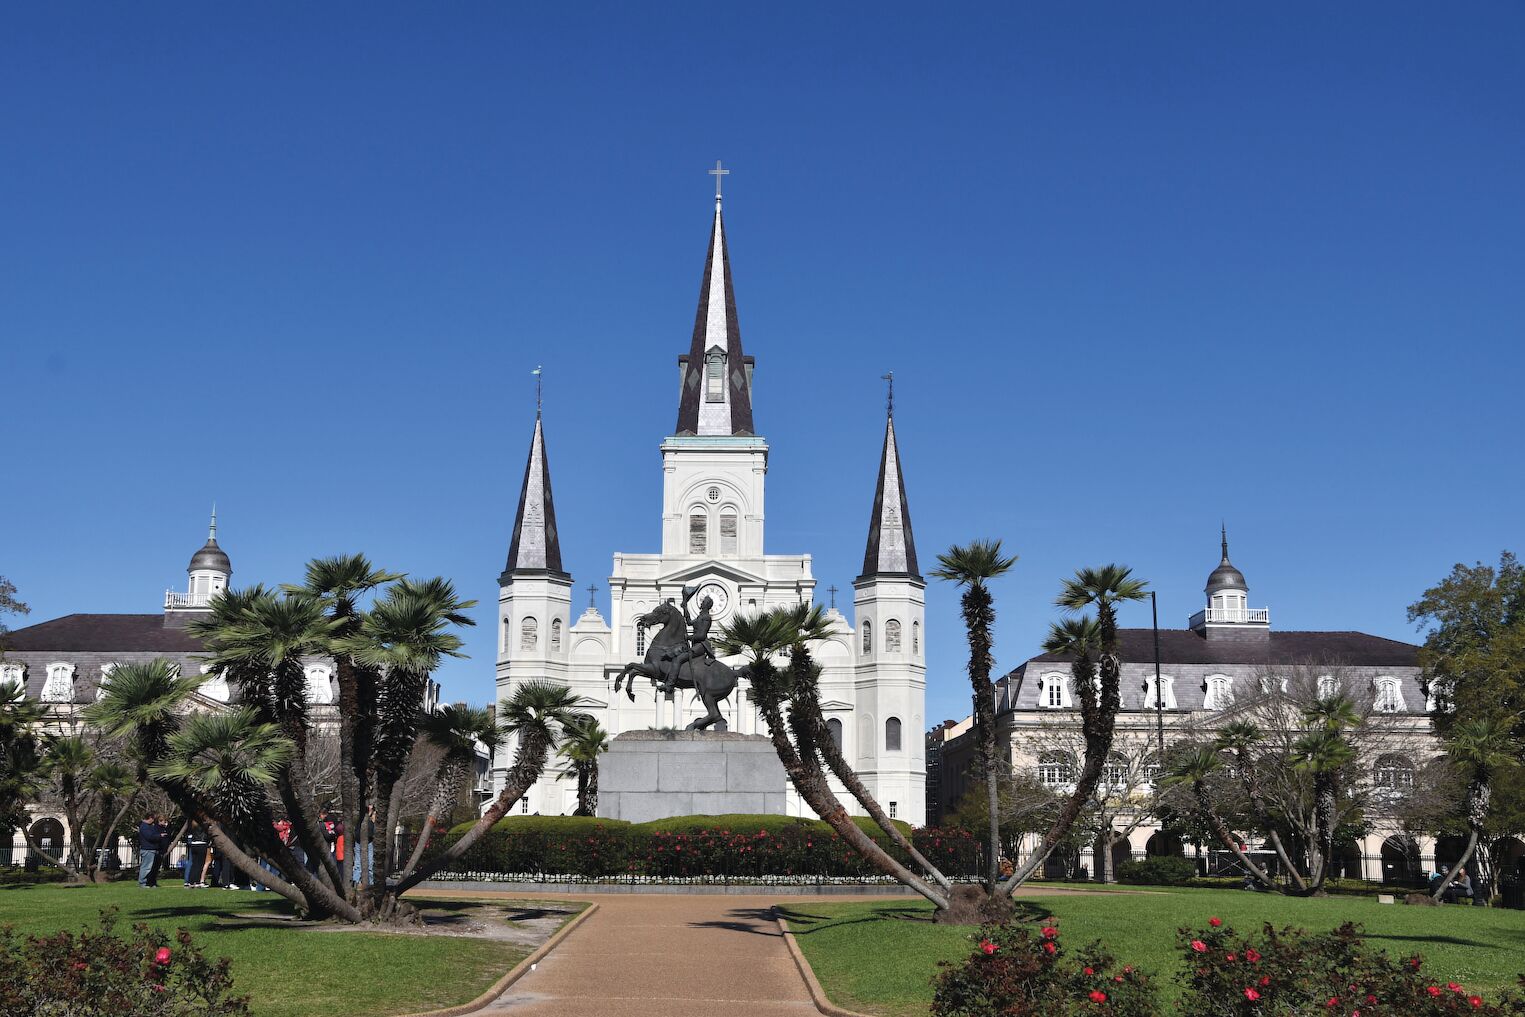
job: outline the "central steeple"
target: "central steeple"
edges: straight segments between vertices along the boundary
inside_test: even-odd
[[[675,434],[679,435],[749,436],[754,434],[751,400],[751,363],[743,354],[719,192],[717,191],[712,230],[689,354],[680,358],[681,376],[680,406]]]

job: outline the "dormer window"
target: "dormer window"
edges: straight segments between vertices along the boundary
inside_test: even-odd
[[[47,677],[41,692],[41,701],[67,703],[74,702],[74,680],[75,666],[67,663],[54,663],[47,666]]]
[[[725,377],[725,355],[717,351],[708,355],[706,359],[706,385],[705,389],[706,401],[711,402],[723,402],[725,397],[724,387]]]
[[[1401,691],[1401,686],[1397,678],[1383,677],[1376,680],[1375,687],[1375,708],[1378,712],[1389,713],[1397,713],[1403,711],[1405,706]]]

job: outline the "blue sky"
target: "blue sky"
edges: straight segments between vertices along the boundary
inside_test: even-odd
[[[580,587],[606,581],[613,552],[657,549],[661,441],[676,417],[676,356],[687,348],[707,237],[713,160],[727,162],[727,217],[744,345],[757,359],[755,418],[772,445],[768,549],[813,552],[819,584],[848,588],[860,565],[882,426],[884,371],[897,373],[897,418],[920,556],[977,536],[1002,537],[1022,561],[998,587],[998,663],[1010,667],[1035,651],[1060,578],[1082,565],[1124,561],[1158,588],[1163,622],[1178,626],[1198,607],[1225,519],[1236,559],[1277,628],[1348,628],[1408,639],[1403,608],[1454,564],[1518,547],[1525,497],[1518,445],[1525,280],[1525,9],[1516,3],[1427,4],[858,6],[290,5],[10,5],[0,16],[0,359],[6,487],[0,502],[0,566],[42,620],[71,612],[154,612],[199,543],[214,498],[239,584],[294,580],[307,557],[358,549],[397,569],[447,576],[482,603],[466,660],[441,671],[448,697],[491,698],[493,605],[534,412],[531,368],[546,365],[546,424],[566,562]],[[966,712],[957,594],[935,583],[928,593],[929,721]]]

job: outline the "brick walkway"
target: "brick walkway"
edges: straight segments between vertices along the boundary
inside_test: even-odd
[[[807,1017],[816,1013],[805,984],[782,939],[771,913],[772,905],[825,900],[816,897],[656,895],[593,895],[600,908],[482,1014],[498,1017],[754,1017]]]

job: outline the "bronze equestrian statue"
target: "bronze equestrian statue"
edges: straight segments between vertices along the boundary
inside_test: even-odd
[[[708,712],[687,726],[691,730],[702,730],[723,719],[718,705],[733,693],[745,668],[734,669],[716,658],[709,643],[709,598],[703,598],[691,638],[686,607],[694,592],[692,587],[684,587],[684,610],[674,606],[670,600],[636,619],[636,625],[661,628],[649,640],[644,661],[627,664],[615,680],[614,691],[618,693],[623,683],[630,699],[635,700],[633,675],[645,675],[665,693],[676,688],[693,688]]]

